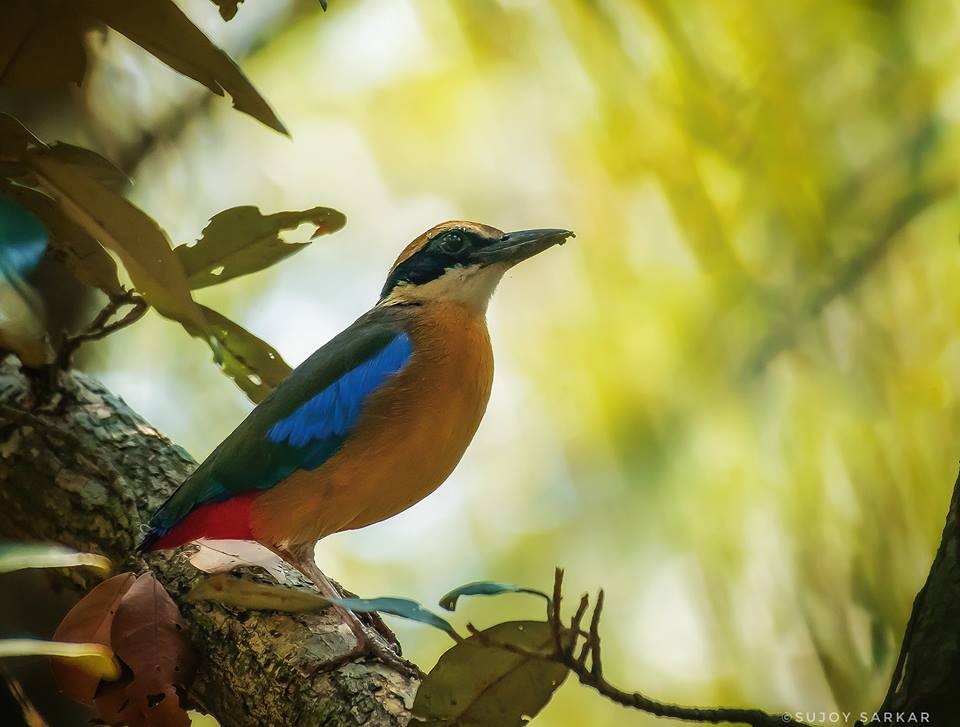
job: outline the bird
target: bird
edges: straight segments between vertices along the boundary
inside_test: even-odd
[[[516,264],[567,240],[574,233],[563,229],[533,229],[506,233],[487,225],[462,220],[438,224],[406,245],[391,268],[375,305],[304,361],[254,409],[150,518],[139,551],[170,549],[202,539],[257,541],[308,576],[320,575],[313,557],[316,543],[327,535],[371,525],[404,511],[434,491],[454,470],[477,431],[488,402],[493,378],[493,353],[486,323],[487,305],[502,276]]]
[[[139,550],[170,549],[198,539],[252,539],[296,563],[312,555],[316,541],[333,533],[364,527],[398,514],[433,492],[456,467],[478,428],[492,388],[493,356],[485,318],[489,299],[507,269],[574,235],[563,229],[536,229],[507,233],[480,223],[452,221],[436,225],[405,247],[391,268],[376,305],[309,357],[263,400],[153,514]]]

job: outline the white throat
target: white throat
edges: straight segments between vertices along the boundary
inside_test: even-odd
[[[511,266],[505,262],[483,266],[477,265],[450,268],[442,275],[426,283],[418,285],[404,282],[398,283],[378,305],[383,306],[414,302],[445,301],[460,303],[478,312],[485,312],[490,298],[504,274]]]

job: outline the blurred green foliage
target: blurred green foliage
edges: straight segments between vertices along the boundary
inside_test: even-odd
[[[284,210],[331,204],[351,219],[345,230],[264,273],[198,292],[198,299],[240,321],[296,364],[372,303],[392,258],[409,239],[443,218],[476,219],[506,229],[554,225],[576,230],[577,240],[516,271],[496,294],[490,315],[498,366],[494,397],[475,444],[452,479],[436,495],[390,522],[320,543],[319,565],[362,595],[397,594],[433,604],[449,584],[488,577],[546,588],[555,563],[567,566],[569,593],[603,585],[607,590],[605,666],[610,681],[678,702],[749,704],[774,710],[870,709],[882,696],[910,606],[935,550],[956,465],[960,378],[957,182],[960,104],[960,4],[935,0],[801,2],[568,0],[342,0],[326,14],[296,14],[244,60],[244,69],[290,128],[294,141],[269,133],[222,105],[182,110],[167,124],[159,92],[124,121],[107,113],[130,88],[153,88],[166,69],[139,61],[123,38],[108,36],[90,78],[92,114],[117,126],[113,139],[135,138],[140,119],[161,120],[137,161],[133,197],[178,239],[191,239],[214,212],[239,203]],[[249,404],[207,361],[208,351],[153,315],[104,344],[89,365],[151,420],[201,458],[239,422]],[[648,723],[569,682],[537,720],[546,727]],[[482,625],[539,614],[539,604],[503,597],[464,608]],[[406,654],[427,667],[446,646],[443,634],[399,624]],[[230,33],[262,34],[254,3],[244,4]],[[221,31],[214,6],[186,3],[215,41]]]

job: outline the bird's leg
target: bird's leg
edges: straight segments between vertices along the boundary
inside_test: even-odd
[[[297,560],[303,564],[297,568],[314,583],[324,596],[336,598],[356,598],[357,595],[344,589],[338,582],[325,576],[316,565],[312,557],[308,556]],[[350,611],[351,616],[377,631],[392,648],[396,651],[398,655],[402,655],[402,647],[395,633],[390,629],[377,612],[354,613]],[[337,607],[341,610],[348,610],[341,607]]]
[[[351,656],[369,655],[391,666],[400,672],[420,679],[424,675],[416,665],[399,656],[399,645],[394,634],[375,613],[378,620],[390,636],[386,636],[375,627],[375,633],[372,635],[366,631],[358,615],[335,602],[330,606],[338,613],[351,630],[357,643]],[[337,599],[344,597],[342,589],[334,582],[327,578],[317,566],[313,554],[313,547],[295,553],[289,552],[281,553],[282,557],[295,567],[318,588],[321,594],[328,598]],[[391,643],[397,646],[396,652],[389,647]]]
[[[368,625],[379,633],[396,652],[397,654],[402,656],[402,646],[398,638],[391,628],[385,622],[378,612],[374,611],[364,613],[356,614],[361,621],[365,621]],[[335,581],[330,581],[340,592],[342,597],[353,598],[358,598],[357,594],[355,594],[343,588],[340,584]]]

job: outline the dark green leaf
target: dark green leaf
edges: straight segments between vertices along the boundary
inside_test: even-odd
[[[203,232],[202,236],[195,244],[178,246],[175,250],[181,261],[192,289],[203,288],[263,269],[303,249],[310,243],[285,243],[280,236],[280,231],[293,229],[302,224],[311,223],[317,228],[311,239],[341,229],[345,223],[345,215],[333,209],[322,207],[264,215],[255,206],[240,206],[223,211],[214,216]]]
[[[208,39],[171,0],[152,0],[148,2],[118,2],[114,0],[75,0],[76,6],[123,34],[175,70],[199,82],[218,95],[229,92],[237,109],[256,118],[268,126],[284,134],[288,133],[281,121],[231,58]]]
[[[221,17],[226,21],[231,20],[237,13],[239,4],[243,2],[243,0],[211,0],[214,4],[218,6]]]
[[[37,138],[13,116],[5,113],[0,113],[0,159],[14,159],[19,160],[30,146],[46,146]]]
[[[215,354],[219,354],[217,362],[225,373],[230,376],[254,403],[259,403],[267,394],[288,376],[291,370],[276,350],[241,326],[211,309],[204,306],[200,306],[208,325],[208,334],[214,338],[218,344]]]
[[[501,647],[486,645],[475,635],[446,651],[420,685],[412,711],[418,727],[451,727],[465,725],[472,727],[522,727],[546,705],[568,674],[565,666],[549,659],[519,654]],[[549,623],[532,621],[517,621],[499,624],[482,632],[483,638],[502,644],[507,644],[546,656],[552,651],[553,635]]]
[[[219,7],[219,11],[222,18],[226,21],[231,20],[237,13],[239,4],[240,4],[245,0],[210,0]],[[324,11],[327,9],[327,0],[319,0],[321,7]]]
[[[5,0],[0,6],[0,84],[28,90],[47,88],[71,82],[79,84],[84,76],[86,65],[86,54],[83,44],[83,34],[88,23],[77,11],[74,3],[61,0]]]
[[[39,191],[0,180],[0,193],[14,200],[41,220],[50,237],[50,256],[61,264],[83,283],[100,289],[108,295],[115,296],[124,293],[118,278],[116,263],[98,242],[82,228],[65,215],[51,198]]]
[[[484,595],[497,595],[505,593],[525,593],[540,596],[550,603],[550,597],[541,591],[511,584],[488,581],[479,581],[466,584],[452,590],[443,596],[438,604],[447,611],[454,611],[458,600],[461,596]]]
[[[232,59],[208,39],[171,0],[132,3],[125,0],[5,0],[0,6],[0,84],[29,89],[46,88],[72,82],[79,84],[84,76],[87,61],[83,35],[100,21],[110,26],[175,70],[201,83],[217,95],[230,94],[235,107],[282,133],[287,133],[283,124]],[[234,3],[224,0],[227,7]]]
[[[441,617],[427,610],[417,602],[409,599],[389,597],[368,599],[354,598],[331,599],[337,604],[352,611],[359,612],[377,612],[389,614],[430,625],[446,632],[455,638],[459,638],[458,634],[450,623]]]

